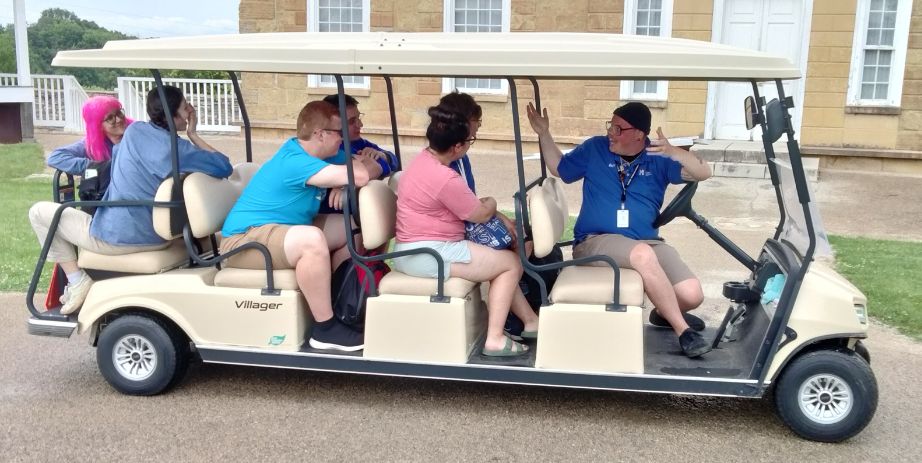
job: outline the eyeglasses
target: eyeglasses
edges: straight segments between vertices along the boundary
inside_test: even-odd
[[[480,127],[482,124],[482,119],[470,119],[469,122],[469,124],[473,126],[474,125],[476,124],[477,127]]]
[[[125,115],[123,110],[120,109],[116,111],[109,114],[104,118],[104,122],[109,123],[113,123],[118,119],[125,119]]]
[[[624,131],[635,130],[639,130],[634,127],[623,127],[613,124],[612,121],[606,121],[606,131],[611,132],[615,136],[620,136]]]
[[[467,139],[464,141],[470,145],[474,144],[474,143],[477,139],[476,137],[472,137]]]
[[[332,132],[342,136],[342,130],[340,129],[331,129],[323,128],[322,131],[328,132]]]
[[[359,113],[358,116],[354,117],[348,119],[348,124],[351,125],[355,125],[359,123],[365,115],[364,113]]]

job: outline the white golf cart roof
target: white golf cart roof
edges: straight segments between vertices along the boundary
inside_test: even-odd
[[[613,34],[563,33],[299,33],[241,34],[117,41],[110,41],[101,49],[65,51],[58,52],[52,64],[56,66],[230,71],[358,75],[421,76],[460,76],[568,79],[590,79],[651,78],[673,80],[757,81],[801,78],[800,71],[786,58],[722,44],[682,39]]]

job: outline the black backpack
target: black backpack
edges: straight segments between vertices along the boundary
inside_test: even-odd
[[[342,322],[357,329],[363,329],[365,318],[366,301],[370,291],[370,282],[365,282],[369,275],[351,260],[347,259],[338,266],[331,278],[331,299],[334,315]],[[377,287],[383,277],[391,269],[382,261],[375,261],[366,264],[371,271]],[[368,255],[375,255],[379,252],[369,252]]]
[[[98,201],[102,200],[108,187],[110,182],[111,166],[111,161],[104,161],[100,162],[91,162],[85,170],[78,187],[78,196],[80,201]],[[95,211],[96,207],[86,207],[81,210],[92,215]]]
[[[537,280],[527,273],[523,273],[522,277],[519,282],[519,286],[532,309],[539,313],[541,306],[541,293],[539,284]],[[543,258],[539,258],[532,256],[529,260],[532,264],[539,265],[562,262],[563,258],[562,251],[558,246],[553,251]],[[548,295],[555,283],[561,269],[552,269],[538,272],[538,275],[545,284]],[[505,326],[505,330],[513,334],[518,335],[522,330],[524,326],[520,319],[510,312],[507,317]]]

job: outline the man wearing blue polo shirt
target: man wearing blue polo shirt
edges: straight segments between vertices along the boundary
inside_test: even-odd
[[[682,261],[675,250],[660,239],[653,225],[661,207],[668,184],[706,180],[711,174],[708,164],[690,152],[671,145],[658,127],[656,140],[649,140],[651,113],[645,104],[630,102],[616,109],[607,125],[607,135],[592,137],[564,156],[551,135],[547,110],[540,115],[532,104],[528,104],[527,112],[531,126],[538,136],[548,170],[568,184],[583,179],[583,201],[575,227],[574,258],[592,255],[609,255],[623,268],[632,268],[641,275],[647,295],[656,308],[650,315],[652,325],[671,327],[679,337],[679,344],[687,357],[697,357],[709,351],[712,346],[697,332],[704,329],[704,321],[686,312],[699,306],[704,299],[700,282]]]

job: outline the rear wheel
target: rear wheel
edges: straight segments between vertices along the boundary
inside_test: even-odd
[[[184,376],[189,360],[189,348],[188,343],[181,334],[161,320],[144,315],[126,315],[118,318],[104,328],[100,334],[97,350],[97,362],[101,373],[110,385],[120,392],[129,395],[154,395],[165,391],[175,385]]]
[[[775,390],[775,401],[778,413],[784,422],[797,434],[807,439],[824,442],[839,442],[854,436],[868,424],[876,411],[878,396],[877,382],[869,366],[863,358],[851,351],[834,351],[825,350],[807,353],[794,360],[782,373]]]

